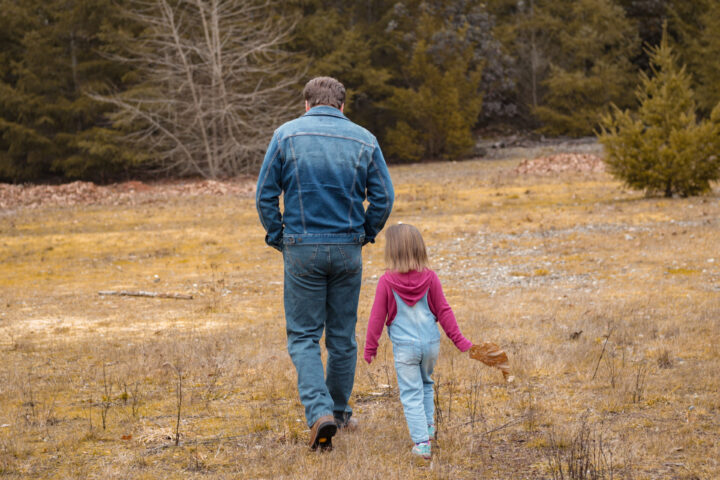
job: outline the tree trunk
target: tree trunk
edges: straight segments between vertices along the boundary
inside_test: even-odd
[[[538,102],[537,97],[537,55],[536,34],[534,22],[534,1],[530,0],[531,35],[531,72],[532,104],[534,108],[537,107]]]

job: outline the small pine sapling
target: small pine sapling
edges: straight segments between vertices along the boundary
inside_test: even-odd
[[[698,122],[690,77],[683,66],[679,68],[665,33],[659,46],[649,48],[652,76],[641,72],[641,82],[636,93],[640,105],[636,113],[614,107],[611,113],[602,117],[599,140],[605,147],[607,155],[606,161],[612,174],[632,188],[646,191],[648,195],[661,194],[668,198],[677,195],[684,197],[700,194],[710,190],[710,182],[720,179],[720,103],[716,106],[709,119]]]

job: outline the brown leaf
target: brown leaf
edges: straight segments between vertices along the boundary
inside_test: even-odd
[[[490,342],[485,342],[481,345],[473,345],[470,349],[469,354],[471,358],[479,361],[489,366],[497,368],[501,371],[506,380],[511,381],[509,361],[507,355],[497,344]]]

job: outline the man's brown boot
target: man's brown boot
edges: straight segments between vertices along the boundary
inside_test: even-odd
[[[331,415],[326,415],[319,418],[312,426],[310,434],[310,446],[312,450],[316,450],[319,447],[321,451],[328,451],[332,449],[332,438],[337,431],[337,426],[334,417]]]

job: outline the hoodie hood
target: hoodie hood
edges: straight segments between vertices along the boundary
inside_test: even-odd
[[[412,307],[427,293],[433,278],[432,270],[426,269],[421,272],[413,271],[402,273],[391,271],[387,271],[385,275],[387,281],[393,291],[397,293],[400,298],[408,305]]]

